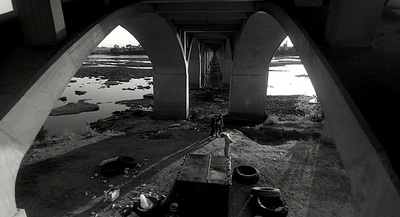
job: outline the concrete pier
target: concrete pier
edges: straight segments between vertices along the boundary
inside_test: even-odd
[[[234,55],[233,68],[231,77],[230,88],[229,117],[234,120],[245,120],[257,122],[261,122],[266,118],[265,107],[266,92],[268,80],[268,72],[269,64],[276,50],[282,42],[286,35],[278,22],[272,17],[266,13],[262,12],[257,12],[248,19],[242,30]]]

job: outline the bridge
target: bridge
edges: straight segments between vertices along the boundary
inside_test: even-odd
[[[13,9],[0,15],[0,24],[2,45],[0,55],[0,196],[0,216],[27,216],[23,207],[17,207],[15,199],[15,183],[20,163],[65,87],[90,53],[116,26],[121,25],[135,36],[147,52],[153,64],[154,94],[154,112],[158,119],[185,119],[189,114],[189,88],[202,88],[207,65],[214,52],[218,58],[223,75],[222,84],[230,90],[229,117],[233,119],[258,122],[265,118],[265,98],[269,64],[275,51],[286,36],[290,37],[309,75],[326,117],[325,125],[332,135],[349,178],[354,198],[355,217],[400,216],[400,183],[398,178],[400,170],[396,149],[399,118],[397,104],[400,94],[400,2],[396,0],[383,1],[369,0],[267,0],[145,0],[141,1],[113,0],[96,1],[92,0],[12,0]]]

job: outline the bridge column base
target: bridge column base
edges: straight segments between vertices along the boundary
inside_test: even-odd
[[[187,119],[189,112],[189,90],[188,79],[187,75],[182,73],[183,74],[158,74],[154,75],[154,118],[159,119]]]
[[[243,75],[233,74],[232,79],[230,90],[229,115],[230,119],[234,120],[256,122],[261,122],[265,120],[266,114],[265,110],[266,96],[266,91],[267,75]]]

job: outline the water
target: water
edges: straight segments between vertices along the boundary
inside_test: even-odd
[[[272,61],[272,66],[270,66],[269,73],[268,82],[267,95],[306,95],[311,96],[316,95],[314,88],[302,63],[298,56],[288,57],[274,58]]]
[[[127,106],[115,103],[122,100],[142,99],[143,95],[153,93],[152,77],[136,79],[130,79],[129,82],[121,82],[117,85],[112,85],[106,86],[104,83],[108,80],[92,77],[73,77],[61,96],[65,96],[68,100],[64,102],[60,101],[55,102],[54,108],[62,106],[72,102],[76,103],[80,100],[86,100],[87,103],[98,104],[100,110],[91,112],[85,112],[78,114],[74,114],[58,116],[49,116],[44,125],[44,129],[48,130],[48,136],[62,136],[67,132],[69,133],[80,134],[87,131],[87,123],[93,122],[103,118],[111,116],[113,111],[122,111],[129,108]],[[151,64],[147,56],[137,55],[126,55],[114,56],[113,55],[90,55],[84,63],[82,67],[114,67],[139,68],[134,66],[137,62]],[[87,92],[82,95],[75,95],[76,90]],[[149,89],[137,89],[138,86],[149,86]],[[151,69],[151,66],[145,66],[146,69]],[[135,88],[135,90],[128,90]]]
[[[116,101],[136,99],[142,99],[144,94],[153,93],[153,86],[148,82],[152,82],[152,78],[131,79],[129,82],[121,82],[120,84],[107,87],[103,84],[108,80],[91,77],[78,78],[74,77],[75,82],[69,84],[61,96],[67,96],[67,102],[57,101],[53,108],[62,106],[70,102],[77,102],[80,100],[87,99],[87,103],[99,104],[99,110],[94,112],[86,112],[77,114],[58,116],[49,116],[44,125],[44,128],[49,131],[49,135],[63,136],[66,130],[70,133],[81,134],[87,130],[87,123],[93,122],[99,119],[109,117],[115,111],[122,111],[128,108],[124,105],[116,104]],[[267,95],[315,95],[315,91],[299,58],[295,57],[278,58],[273,58],[269,73]],[[151,63],[146,56],[124,55],[115,56],[99,54],[89,56],[87,61],[84,62],[83,67],[115,67],[136,68],[144,67],[151,70],[151,66],[146,65]],[[150,89],[143,89],[127,90],[125,89],[137,87],[139,85],[146,86],[150,86]],[[75,95],[76,90],[86,91],[85,95]],[[132,66],[138,63],[144,63],[146,66]]]
[[[147,55],[117,55],[97,54],[91,54],[83,64],[83,67],[122,67],[126,68],[145,69],[152,69],[151,62],[148,57]]]

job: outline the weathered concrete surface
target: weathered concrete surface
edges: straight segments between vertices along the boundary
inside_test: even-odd
[[[332,133],[343,163],[351,181],[352,189],[355,199],[355,216],[397,216],[400,212],[400,195],[397,188],[398,180],[392,168],[388,162],[388,158],[385,152],[380,145],[363,116],[337,75],[341,71],[333,71],[332,64],[336,65],[340,62],[331,61],[339,57],[334,55],[327,50],[323,53],[320,48],[305,30],[294,21],[284,12],[273,5],[267,4],[266,11],[270,12],[280,23],[290,37],[298,52],[312,82],[322,107]],[[344,70],[349,74],[353,67],[354,62],[348,61],[346,65],[348,68]],[[326,58],[331,56],[330,63]]]
[[[375,36],[382,12],[383,5],[383,1],[369,0],[358,0],[346,1],[334,0],[330,3],[328,16],[326,24],[325,36],[329,44],[336,46],[366,47],[372,46],[374,41]]]
[[[217,50],[216,55],[219,63],[220,69],[220,71],[222,75],[222,79],[221,84],[223,88],[229,88],[230,84],[230,80],[232,72],[233,59],[231,51],[231,46],[229,38],[228,40],[227,38],[226,42],[221,48]]]
[[[21,23],[22,24],[25,37],[25,41],[30,45],[54,45],[66,38],[66,32],[62,8],[61,4],[61,0],[43,0],[33,1],[17,0]]]
[[[201,70],[200,51],[200,46],[198,40],[195,38],[193,38],[190,47],[188,62],[189,85],[190,88],[192,88],[196,89],[201,87],[202,86],[201,81]]]
[[[60,52],[51,58],[51,52],[45,49],[43,50],[46,55],[38,55],[30,56],[27,60],[35,63],[37,67],[27,67],[20,58],[30,54],[24,52],[25,48],[5,53],[15,53],[16,57],[14,67],[5,69],[1,79],[4,84],[1,92],[2,118],[0,122],[0,138],[1,146],[0,170],[2,174],[0,181],[2,196],[0,200],[0,216],[24,215],[22,211],[17,211],[15,200],[15,181],[20,162],[43,124],[47,118],[54,104],[58,99],[70,80],[95,47],[119,24],[125,19],[148,11],[149,9],[140,5],[126,8],[118,11],[110,15],[62,48]],[[158,100],[162,103],[161,108],[176,109],[174,114],[184,118],[187,114],[187,94],[183,93],[182,88],[187,89],[187,82],[186,67],[177,71],[168,67],[163,61],[158,61],[162,56],[167,56],[168,50],[164,50],[159,56],[155,56],[154,60],[158,69],[168,68],[155,86],[165,84],[159,81],[164,79],[173,84],[177,81],[186,85],[168,86],[173,96],[178,96],[179,100],[174,100],[170,103],[163,103],[167,100]],[[176,55],[172,57],[178,61],[184,58],[179,59]],[[6,62],[3,66],[10,66],[10,62]],[[154,78],[156,83],[157,72]],[[164,85],[162,88],[168,89]],[[8,77],[9,73],[13,75]]]
[[[230,87],[229,116],[231,120],[248,120],[258,122],[265,120],[265,103],[268,78],[268,72],[269,64],[276,50],[282,42],[286,35],[278,22],[272,17],[266,13],[262,12],[258,12],[251,16],[243,27],[234,55],[233,66]]]
[[[398,84],[400,83],[398,56],[400,52],[400,15],[398,6],[390,2],[384,9],[375,40],[375,47],[366,49],[328,47],[323,38],[324,30],[321,26],[325,20],[313,18],[309,10],[293,12],[294,20],[279,8],[269,4],[263,10],[273,15],[293,41],[309,74],[325,113],[331,131],[352,184],[352,189],[356,198],[356,216],[398,216],[400,202],[398,185],[399,161],[396,155],[397,129],[389,127],[394,123],[399,123],[396,101],[400,92]],[[14,195],[15,179],[20,161],[49,113],[52,106],[70,78],[95,46],[122,20],[152,10],[145,5],[128,7],[111,14],[90,29],[86,30],[69,44],[65,46],[31,48],[24,45],[18,32],[13,38],[2,35],[0,37],[10,40],[14,44],[5,44],[0,56],[0,118],[0,139],[1,145],[0,170],[2,174],[0,180],[2,196],[0,200],[0,216],[24,215],[16,208]],[[163,79],[170,81],[179,79],[179,84],[188,83],[187,76],[170,69]],[[172,103],[179,108],[187,108],[182,95]],[[186,87],[180,92],[185,93]]]
[[[223,67],[223,74],[222,81],[223,87],[227,87],[227,89],[230,85],[230,83],[232,72],[233,62],[233,58],[231,46],[231,43],[229,39],[227,39],[224,48],[224,52]]]
[[[181,42],[177,37],[177,34],[166,20],[156,13],[148,12],[129,18],[121,19],[121,24],[136,37],[146,51],[153,65],[153,73],[154,111],[155,117],[161,119],[171,118],[182,119],[187,119],[189,108],[189,87],[188,68]]]

